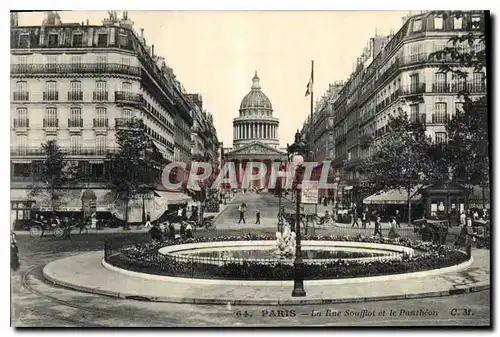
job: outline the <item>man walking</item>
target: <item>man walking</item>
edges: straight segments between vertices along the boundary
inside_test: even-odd
[[[244,224],[246,224],[245,217],[244,219],[246,209],[246,205],[243,203],[244,204],[240,205],[239,210],[239,220],[238,224],[240,224],[242,220]]]
[[[375,224],[374,237],[378,234],[379,234],[380,238],[384,238],[383,237],[381,230],[381,220],[380,216],[376,213],[374,215],[375,220]]]
[[[396,226],[399,228],[401,228],[401,214],[399,214],[399,209],[396,210],[396,215],[394,216],[394,220],[396,220]]]
[[[256,220],[255,224],[260,224],[260,212],[261,211],[257,210],[256,215]]]

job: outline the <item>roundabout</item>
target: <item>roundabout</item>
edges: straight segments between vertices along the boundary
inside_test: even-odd
[[[363,252],[372,254],[376,251],[389,253],[366,258],[338,259],[326,259],[325,263],[314,262],[307,264],[312,272],[306,277],[307,297],[299,299],[291,297],[290,292],[293,282],[286,268],[289,264],[270,259],[258,259],[252,262],[240,257],[223,257],[219,258],[200,256],[205,253],[218,254],[229,251],[238,252],[261,251],[271,247],[273,241],[256,237],[252,240],[243,240],[239,237],[212,238],[210,242],[192,242],[180,244],[168,244],[162,247],[147,245],[133,245],[118,249],[107,246],[105,252],[91,252],[54,261],[44,267],[43,274],[46,279],[58,285],[85,292],[121,298],[161,302],[200,304],[267,305],[292,305],[358,302],[451,295],[454,291],[471,292],[489,289],[489,281],[471,286],[465,285],[462,289],[450,285],[449,276],[465,270],[474,263],[474,258],[468,259],[456,255],[445,259],[436,252],[421,252],[422,246],[417,249],[394,243],[355,242],[352,237],[339,241],[337,237],[318,240],[305,241],[309,251],[331,249],[338,251]],[[270,275],[268,270],[282,270],[273,277],[261,280],[257,277],[264,266],[265,275]],[[387,263],[392,267],[380,274],[372,274],[373,268]],[[411,264],[413,260],[427,268],[420,269],[400,267]],[[352,274],[327,274],[349,269]],[[431,259],[445,264],[430,263]],[[157,253],[149,256],[148,249]],[[356,272],[361,270],[365,272],[356,276]],[[138,259],[141,255],[149,258]],[[134,265],[131,258],[136,259]]]

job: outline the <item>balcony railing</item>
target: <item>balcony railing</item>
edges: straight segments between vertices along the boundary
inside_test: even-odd
[[[64,64],[11,64],[11,74],[24,74],[28,75],[51,74],[77,74],[100,73],[114,73],[138,76],[142,75],[139,67],[125,65],[114,63],[92,63],[70,64]]]
[[[75,118],[73,119],[68,119],[68,127],[71,128],[83,128],[83,119],[81,118]]]
[[[446,83],[433,83],[432,86],[432,93],[449,93],[453,92],[452,89],[451,85]]]
[[[14,119],[13,124],[14,128],[29,128],[29,119],[25,118],[27,119]]]
[[[410,117],[410,124],[420,124],[425,125],[426,123],[426,114],[424,113],[418,113],[416,114],[411,114]]]
[[[432,123],[435,124],[444,124],[448,123],[449,119],[449,115],[447,114],[432,114]]]
[[[115,127],[118,128],[129,127],[129,123],[133,120],[130,118],[115,118]]]
[[[119,147],[108,147],[104,148],[88,147],[74,147],[72,148],[61,148],[62,152],[68,155],[74,155],[97,156],[105,156],[109,154],[119,153]],[[46,151],[41,147],[16,147],[10,149],[11,156],[46,156]]]
[[[420,83],[416,84],[412,84],[403,88],[402,91],[402,95],[413,95],[425,93],[426,88],[426,84],[424,83]]]
[[[58,128],[59,126],[58,119],[43,119],[43,127],[46,128]]]
[[[96,101],[108,101],[108,92],[106,91],[95,91],[97,92],[93,92],[93,100]]]
[[[486,93],[486,85],[483,83],[479,84],[472,84],[470,90],[471,93]]]
[[[44,91],[43,94],[43,100],[46,101],[57,101],[59,100],[58,93],[57,91]]]
[[[108,119],[98,118],[94,118],[93,121],[93,127],[96,128],[108,128]]]
[[[427,62],[429,59],[429,54],[427,53],[420,53],[418,54],[408,55],[400,58],[400,65],[402,66],[406,66],[421,63]]]
[[[122,91],[115,91],[115,98],[116,102],[132,103],[136,103],[141,104],[143,101],[143,97],[141,94],[133,93]]]
[[[68,101],[82,101],[83,99],[83,92],[81,91],[69,91],[68,94]]]
[[[16,101],[29,101],[29,92],[14,92],[13,95],[13,100]]]

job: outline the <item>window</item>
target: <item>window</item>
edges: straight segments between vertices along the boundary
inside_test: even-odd
[[[100,136],[96,136],[96,153],[97,155],[101,155],[105,154],[106,150],[106,136],[102,135],[98,135]]]
[[[27,82],[23,81],[19,81],[17,82],[16,83],[16,89],[15,91],[19,93],[26,93],[27,91]]]
[[[436,15],[434,18],[434,25],[436,30],[442,30],[443,28],[443,17],[439,15]]]
[[[411,123],[415,123],[419,122],[419,105],[417,104],[414,104],[410,105],[410,121]]]
[[[98,55],[97,58],[97,66],[98,70],[103,71],[105,71],[107,66],[108,58],[107,60],[107,55]]]
[[[443,124],[447,122],[447,107],[446,103],[439,102],[441,103],[435,103],[435,112],[433,116],[433,123]]]
[[[70,138],[70,145],[71,153],[74,154],[79,154],[81,151],[81,136],[79,135],[72,135]]]
[[[47,81],[46,84],[46,89],[44,93],[43,94],[44,97],[42,98],[45,100],[52,100],[50,101],[58,100],[57,82],[53,81]]]
[[[56,92],[57,90],[57,82],[53,81],[47,81],[46,84],[46,91],[49,92]]]
[[[106,100],[108,99],[107,90],[106,92],[107,86],[105,81],[96,81],[96,83],[94,97],[95,100]]]
[[[27,135],[17,135],[16,140],[17,149],[19,154],[22,154],[26,152],[28,144],[28,140]]]
[[[44,127],[58,127],[57,109],[52,107],[46,109],[46,113],[44,123]]]
[[[26,108],[17,108],[16,111],[16,118],[14,121],[14,126],[15,128],[20,127],[24,128],[29,127],[28,117]]]
[[[55,69],[57,65],[57,61],[58,61],[57,55],[48,55],[46,59],[47,65],[47,67],[49,71]]]
[[[123,34],[120,34],[119,37],[119,45],[122,46],[127,47],[129,43],[128,44],[128,39],[127,35]]]
[[[68,100],[73,100],[71,101],[79,100],[83,100],[83,94],[80,81],[73,81],[71,82],[70,83],[70,91],[68,95]]]
[[[98,107],[97,109],[96,107],[94,126],[97,127],[107,127],[107,113],[106,108],[102,107]]]
[[[122,85],[122,91],[129,93],[130,93],[132,89],[131,87],[131,83],[127,82],[123,82]]]
[[[446,132],[436,132],[435,135],[435,143],[438,144],[442,144],[446,143]]]
[[[481,18],[480,15],[473,15],[471,19],[472,23],[472,27],[470,27],[474,30],[479,30],[481,28],[480,25]]]
[[[58,34],[49,34],[48,45],[50,47],[58,47]]]
[[[125,119],[129,120],[132,119],[132,110],[130,109],[123,109],[122,113],[122,117]]]
[[[70,111],[70,119],[68,123],[68,126],[71,127],[83,127],[83,122],[82,118],[81,109],[79,108],[71,108]]]
[[[434,92],[442,93],[443,92],[448,92],[447,87],[447,74],[442,72],[439,72],[435,74],[435,81],[434,88]]]
[[[473,92],[481,92],[485,90],[485,74],[482,72],[474,72],[473,75]]]
[[[410,89],[412,92],[416,92],[414,91],[418,90],[419,84],[419,74],[414,74],[410,76]]]
[[[81,33],[75,33],[73,36],[73,42],[72,46],[75,47],[83,47],[83,34]]]
[[[29,40],[29,34],[21,34],[19,37],[19,48],[28,48],[30,47]]]
[[[413,26],[413,32],[418,32],[422,30],[422,20],[420,19],[416,19],[415,21],[414,19]]]
[[[108,43],[108,35],[106,34],[98,34],[98,47],[107,47]]]
[[[462,24],[463,26],[463,21],[461,17],[457,18],[455,16],[453,21],[454,25],[454,29],[457,30],[461,29],[463,28]]]

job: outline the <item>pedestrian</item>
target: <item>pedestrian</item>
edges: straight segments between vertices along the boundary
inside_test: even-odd
[[[245,218],[246,206],[244,202],[239,208],[239,220],[238,224],[240,224],[242,220],[245,225],[246,223]]]
[[[176,239],[175,238],[175,227],[173,223],[174,222],[170,222],[168,225],[169,233],[169,238],[172,240]]]
[[[186,224],[185,222],[181,222],[180,231],[180,235],[183,240],[185,237],[186,228]]]
[[[466,221],[465,234],[466,234],[465,239],[466,253],[470,260],[471,257],[471,253],[472,245],[475,240],[475,235],[473,231],[472,224],[472,220],[469,216]]]
[[[395,221],[398,228],[402,227],[401,226],[401,217],[399,211],[400,210],[396,210],[395,217]]]
[[[462,226],[466,225],[466,216],[464,211],[462,211],[460,215],[460,223]]]
[[[375,213],[375,226],[374,235],[372,236],[377,236],[375,235],[379,234],[380,238],[384,238],[383,237],[381,229],[381,219],[379,215]]]
[[[396,230],[397,224],[396,219],[394,218],[392,218],[390,224],[390,229],[388,235],[388,236],[390,239],[394,239],[399,237],[399,235]]]
[[[367,214],[366,209],[364,212],[363,210],[362,217],[362,228],[365,229],[367,228]]]
[[[473,218],[474,220],[478,220],[479,219],[479,215],[477,210],[475,210],[473,214]]]
[[[256,220],[255,224],[260,224],[260,212],[258,209],[256,212]]]
[[[189,239],[189,238],[193,238],[193,231],[192,227],[190,223],[187,223],[186,228],[186,238]]]

